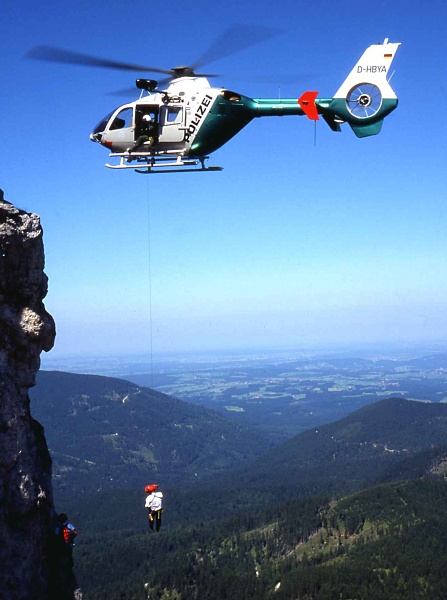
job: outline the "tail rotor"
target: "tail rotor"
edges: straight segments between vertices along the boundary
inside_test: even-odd
[[[369,83],[363,83],[356,86],[348,93],[346,99],[347,107],[349,111],[353,116],[361,119],[364,118],[370,118],[377,114],[382,105],[382,93],[380,89],[377,85]]]

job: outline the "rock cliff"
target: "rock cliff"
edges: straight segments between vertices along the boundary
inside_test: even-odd
[[[41,600],[51,598],[73,598],[75,585],[71,565],[61,563],[53,550],[55,517],[51,479],[51,462],[42,426],[31,417],[28,390],[34,385],[42,350],[49,351],[54,344],[55,326],[52,318],[45,309],[43,301],[47,292],[47,278],[44,272],[44,251],[39,216],[19,210],[5,200],[0,189],[0,597],[5,600]]]

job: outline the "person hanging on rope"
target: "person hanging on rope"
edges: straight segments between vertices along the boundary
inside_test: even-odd
[[[158,491],[158,484],[150,484],[145,487],[145,491],[148,495],[146,498],[145,507],[149,512],[149,528],[152,532],[154,529],[154,522],[156,532],[158,532],[161,526],[161,516],[163,512],[162,502],[163,496],[162,492]]]

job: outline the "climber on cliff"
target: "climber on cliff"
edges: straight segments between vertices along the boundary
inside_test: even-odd
[[[145,491],[148,495],[145,503],[145,507],[149,512],[149,527],[152,532],[154,529],[154,521],[155,523],[155,530],[158,532],[161,526],[161,516],[163,511],[162,504],[163,495],[162,492],[158,491],[158,484],[150,484],[145,487]]]
[[[78,533],[74,526],[68,521],[68,516],[64,513],[60,513],[57,517],[56,527],[54,532],[55,534],[61,556],[66,559],[70,566],[73,567],[73,561],[72,554],[74,545],[74,541]]]

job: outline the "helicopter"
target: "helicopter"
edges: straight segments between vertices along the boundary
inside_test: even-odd
[[[342,123],[347,123],[357,137],[362,138],[378,134],[381,130],[384,118],[397,107],[398,99],[389,82],[391,65],[400,43],[391,43],[387,37],[383,43],[374,44],[367,48],[332,98],[318,98],[318,91],[305,91],[299,98],[279,99],[252,98],[223,87],[212,87],[208,80],[215,75],[196,72],[200,65],[175,67],[168,70],[134,65],[95,57],[90,55],[46,46],[37,47],[28,53],[29,58],[90,66],[159,73],[168,77],[160,81],[138,77],[136,84],[140,97],[115,109],[101,120],[90,135],[90,139],[108,149],[111,157],[118,160],[113,164],[105,164],[112,169],[133,169],[140,173],[191,171],[220,171],[223,167],[206,165],[210,154],[222,147],[255,118],[287,115],[304,116],[314,122],[322,118],[334,132],[340,132]],[[276,34],[269,32],[267,38]]]

